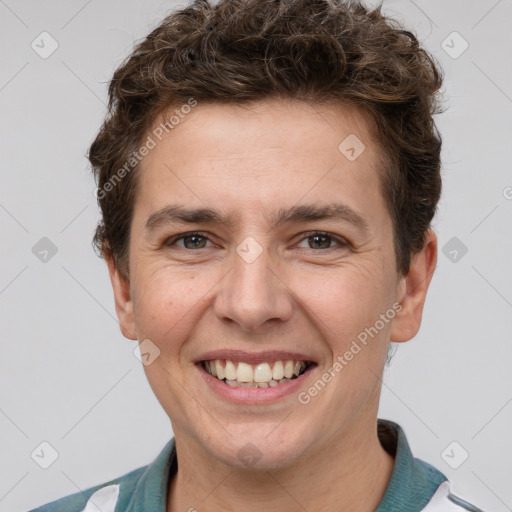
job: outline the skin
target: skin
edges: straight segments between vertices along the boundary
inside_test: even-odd
[[[356,110],[341,105],[320,107],[296,101],[274,100],[243,106],[199,103],[143,160],[131,228],[129,279],[123,280],[112,261],[107,259],[122,334],[129,339],[150,340],[160,349],[160,356],[144,368],[152,389],[171,420],[177,447],[179,470],[170,483],[167,510],[248,511],[372,511],[377,508],[391,476],[394,460],[381,446],[375,430],[383,369],[390,340],[401,343],[412,338],[419,329],[426,295],[437,260],[437,235],[429,230],[423,250],[414,255],[407,276],[398,275],[393,244],[393,225],[378,183],[379,154],[366,119]],[[295,393],[270,404],[234,404],[219,397],[203,381],[194,362],[204,351],[224,348],[250,351],[287,350],[309,354],[317,363],[300,390],[307,390],[348,348],[357,335],[375,323],[394,304],[401,304],[400,312],[307,404],[300,404]],[[267,218],[278,209],[301,204],[323,204],[342,201],[367,221],[367,233],[345,220],[315,220],[270,228]],[[149,235],[143,227],[150,214],[175,201],[189,207],[209,207],[240,215],[233,227],[210,223],[164,225]],[[355,161],[349,161],[337,148],[349,134],[355,134],[367,147]],[[250,235],[263,248],[259,258],[248,264],[235,250]],[[247,467],[237,453],[250,441],[262,457]],[[173,242],[170,237],[197,230],[206,237],[196,249],[190,239]],[[326,231],[334,238],[308,239],[312,230]],[[337,243],[336,237],[349,242],[348,246]]]

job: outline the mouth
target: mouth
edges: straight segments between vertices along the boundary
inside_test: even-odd
[[[242,361],[235,361],[227,359],[212,359],[200,361],[200,365],[204,371],[221,382],[230,387],[252,388],[265,388],[278,387],[286,383],[298,378],[317,364],[311,361],[289,359],[268,361],[255,364]]]

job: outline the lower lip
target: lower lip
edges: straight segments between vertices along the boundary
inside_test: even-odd
[[[311,366],[302,374],[298,377],[288,382],[283,383],[276,386],[265,388],[252,388],[231,386],[211,375],[202,367],[201,363],[197,363],[197,367],[201,376],[209,387],[213,391],[223,398],[235,403],[244,404],[256,404],[273,402],[293,394],[297,394],[298,390],[302,387],[304,382],[309,376],[315,365]]]

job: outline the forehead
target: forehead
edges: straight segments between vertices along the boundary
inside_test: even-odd
[[[171,197],[178,197],[183,201],[204,207],[214,205],[218,208],[263,208],[269,211],[301,202],[332,204],[342,198],[347,202],[364,203],[383,206],[379,176],[382,171],[381,156],[373,140],[370,120],[357,109],[344,105],[315,105],[297,101],[273,100],[242,105],[210,103],[200,103],[165,132],[162,128],[176,110],[176,106],[157,118],[145,136],[154,139],[155,145],[142,162],[139,175],[138,202],[153,210],[164,207]]]
[[[252,147],[261,151],[279,149],[283,151],[291,150],[295,153],[308,152],[314,145],[316,150],[320,144],[325,148],[340,151],[339,145],[346,137],[351,136],[346,147],[340,148],[346,150],[351,145],[357,149],[356,154],[344,153],[350,159],[356,157],[362,148],[362,141],[367,146],[374,146],[374,122],[366,112],[352,105],[335,102],[320,104],[288,99],[269,99],[264,101],[254,101],[240,104],[207,102],[198,104],[192,109],[182,110],[186,105],[171,108],[159,115],[147,133],[158,143],[163,139],[172,143],[172,138],[178,146],[182,139],[187,139],[188,145],[179,149],[183,151],[192,149],[195,155],[202,153],[204,147],[212,143],[217,146],[206,148],[210,157],[222,152],[226,152],[227,146],[233,154],[236,149],[248,155]],[[199,130],[202,138],[197,137]],[[370,147],[370,154],[375,149]],[[193,140],[193,148],[189,144]]]

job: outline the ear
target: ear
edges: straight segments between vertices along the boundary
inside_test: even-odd
[[[105,256],[109,272],[114,294],[116,310],[122,334],[127,338],[133,340],[137,340],[133,308],[133,304],[130,287],[130,281],[123,278],[116,267],[112,258],[108,256]]]
[[[390,340],[394,342],[404,342],[413,338],[419,330],[421,323],[423,309],[427,293],[437,262],[437,236],[432,230],[428,230],[423,248],[420,252],[413,255],[409,271],[406,276],[401,277],[398,287],[397,301],[401,304],[402,308],[397,314],[393,320],[390,336]]]

